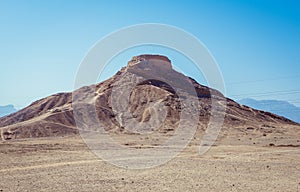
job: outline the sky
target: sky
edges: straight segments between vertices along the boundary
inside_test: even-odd
[[[94,44],[107,35],[122,28],[143,23],[159,23],[174,26],[184,30],[198,38],[209,50],[216,60],[222,73],[226,88],[226,96],[236,100],[248,97],[256,99],[269,99],[286,100],[300,107],[300,2],[288,0],[284,1],[272,0],[227,0],[170,1],[162,0],[140,1],[116,1],[50,0],[26,0],[22,1],[6,0],[0,0],[0,83],[0,105],[14,104],[18,109],[24,107],[36,100],[58,92],[72,91],[77,71],[84,57]],[[206,83],[200,70],[199,74],[190,67],[171,58],[177,68],[184,73],[191,76],[203,84]],[[108,77],[127,64],[128,57],[121,63],[111,63],[111,68],[105,71],[104,77]],[[133,54],[147,51],[147,46],[143,48],[127,52]],[[152,48],[146,53],[159,53],[160,48]]]

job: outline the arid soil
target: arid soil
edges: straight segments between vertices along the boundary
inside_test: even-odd
[[[282,147],[270,146],[240,145],[223,145],[213,146],[209,152],[201,156],[197,153],[198,147],[193,144],[187,148],[176,157],[167,163],[157,167],[143,170],[129,170],[117,167],[109,163],[102,160],[93,154],[86,146],[80,137],[59,137],[55,138],[47,138],[6,141],[0,143],[0,170],[1,176],[0,191],[23,191],[52,191],[60,192],[73,191],[179,191],[280,191],[300,191],[300,148],[288,146]]]

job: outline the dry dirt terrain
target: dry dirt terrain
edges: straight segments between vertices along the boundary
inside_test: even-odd
[[[213,146],[209,152],[201,156],[197,154],[198,147],[192,144],[176,157],[167,163],[157,167],[143,170],[132,170],[122,169],[100,159],[92,153],[78,136],[71,137],[46,138],[5,141],[0,143],[0,171],[1,175],[0,190],[5,192],[12,191],[54,191],[58,192],[75,191],[185,191],[266,191],[291,192],[300,191],[300,147],[278,147],[247,145],[223,145]]]

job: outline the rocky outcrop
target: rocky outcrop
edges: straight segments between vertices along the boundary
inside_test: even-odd
[[[168,57],[159,55],[151,55],[145,54],[143,55],[135,56],[129,61],[127,66],[130,67],[134,66],[134,65],[143,63],[147,65],[152,65],[156,66],[160,68],[166,68],[171,70],[172,68],[171,61]]]
[[[204,132],[211,116],[212,104],[212,98],[217,100],[218,104],[226,107],[226,111],[223,129],[229,131],[239,131],[241,134],[255,130],[259,133],[267,128],[262,125],[282,127],[286,125],[297,125],[297,124],[285,118],[269,113],[252,109],[246,106],[241,105],[230,99],[226,98],[218,91],[199,84],[193,79],[173,70],[171,62],[167,57],[158,55],[141,55],[132,58],[128,63],[127,67],[123,68],[112,77],[104,82],[94,85],[83,87],[73,92],[73,101],[72,98],[72,93],[61,93],[53,95],[37,101],[25,108],[13,114],[0,118],[1,139],[13,139],[35,137],[60,136],[78,134],[77,126],[82,127],[89,130],[99,123],[109,132],[130,134],[130,131],[139,135],[141,131],[146,132],[155,132],[163,134],[169,134],[175,131],[178,126],[180,118],[183,113],[188,113],[186,117],[190,116],[197,119],[198,132]],[[86,118],[90,118],[90,124],[84,124]],[[125,130],[124,127],[132,127],[132,130]],[[75,121],[74,116],[75,114],[79,121]],[[274,128],[267,131],[276,131]],[[191,124],[196,122],[187,122]],[[245,129],[249,127],[254,129]],[[190,106],[198,106],[195,108]]]

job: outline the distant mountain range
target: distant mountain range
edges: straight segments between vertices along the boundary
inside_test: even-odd
[[[246,105],[253,108],[261,110],[270,112],[278,115],[283,116],[292,120],[296,122],[300,123],[300,107],[298,107],[286,101],[274,100],[257,100],[249,98],[248,98],[237,101],[241,104]]]
[[[0,106],[0,117],[2,117],[10,114],[14,112],[16,112],[16,110],[14,106],[12,105],[8,105],[4,106]]]

